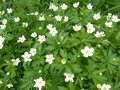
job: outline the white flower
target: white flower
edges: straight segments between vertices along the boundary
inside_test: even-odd
[[[10,84],[7,84],[8,89],[9,88],[13,87],[13,84],[9,83]]]
[[[41,73],[43,71],[39,70],[38,73]]]
[[[6,12],[3,10],[1,11],[0,12],[0,16],[4,14]]]
[[[45,82],[41,77],[39,78],[34,80],[35,82],[34,88],[35,87],[39,88],[39,90],[41,90],[44,85],[45,87]]]
[[[64,16],[64,22],[67,22],[68,20],[68,16]]]
[[[37,50],[35,49],[37,48],[32,48],[30,49],[30,53],[33,57],[35,55]]]
[[[62,10],[66,10],[67,9],[67,5],[66,4],[62,4],[61,6]]]
[[[7,24],[7,19],[3,19],[2,22],[3,25]]]
[[[1,79],[0,81],[0,85],[3,83]]]
[[[107,22],[106,20],[105,24],[106,26],[111,28],[112,26],[113,28],[112,23],[113,22]]]
[[[87,28],[91,28],[94,27],[92,23],[91,25],[90,21],[86,26]]]
[[[38,12],[34,12],[34,15],[38,15],[40,13]]]
[[[94,53],[94,49],[92,48],[87,47],[89,46],[85,46],[84,49],[81,50],[81,54],[82,53],[84,57],[88,57],[93,55]]]
[[[49,62],[47,63],[52,64],[54,59],[55,59],[52,54],[47,55],[45,56],[46,58],[46,62]]]
[[[52,24],[48,24],[47,27],[50,31],[49,33],[53,36],[57,36],[56,35],[58,32],[55,27],[54,28]]]
[[[45,27],[47,27],[47,29],[51,30],[53,28],[53,24],[49,24]]]
[[[57,11],[58,7],[52,3],[50,3],[49,9],[52,9],[53,11]]]
[[[112,17],[112,21],[115,22],[119,22],[120,20],[117,15],[113,15]]]
[[[110,13],[108,13],[107,17],[106,15],[107,20],[111,20],[112,14]]]
[[[37,37],[36,31],[35,33],[34,31],[31,35],[31,37],[35,38],[36,37]]]
[[[66,82],[71,81],[69,82],[74,82],[73,77],[74,79],[74,74],[66,73],[64,73],[65,78],[66,76],[65,80]]]
[[[58,15],[56,16],[55,17],[56,21],[61,21],[62,20],[62,16]]]
[[[27,52],[26,52],[21,56],[23,57],[25,62],[29,62],[32,61],[31,56],[32,55]]]
[[[46,41],[46,39],[44,35],[39,35],[38,38],[38,42],[40,42],[40,44],[41,44]]]
[[[101,87],[101,90],[110,90],[111,86],[107,84],[103,84]]]
[[[4,48],[3,47],[3,43],[5,39],[4,37],[0,36],[0,49]]]
[[[98,30],[95,35],[94,33],[95,37],[100,38],[100,37],[104,37],[105,35],[103,31],[102,32],[98,32]]]
[[[87,5],[87,7],[90,11],[93,7],[90,3]]]
[[[2,49],[3,48],[3,44],[1,42],[0,44],[0,49]]]
[[[24,27],[28,27],[28,23],[27,22],[23,22],[22,25]]]
[[[14,20],[14,22],[19,22],[20,20],[20,18],[19,17],[15,17]]]
[[[55,27],[51,29],[49,33],[53,36],[57,36],[56,35],[58,32]]]
[[[6,27],[6,25],[4,24],[2,25],[0,25],[0,29],[5,29]]]
[[[87,29],[87,33],[92,33],[96,30],[95,29],[93,25],[93,24],[90,23],[90,22],[86,25]]]
[[[42,21],[46,20],[45,19],[44,15],[40,16],[39,15],[39,20]]]
[[[100,13],[96,13],[98,14],[94,14],[93,17],[96,21],[97,20],[101,18]]]
[[[10,75],[10,72],[7,72],[6,75]]]
[[[79,2],[75,2],[73,5],[74,8],[77,8],[79,6]]]
[[[74,25],[73,28],[74,31],[80,31],[81,29],[81,25]]]
[[[101,89],[101,84],[97,84],[97,88],[100,89]]]
[[[20,62],[19,58],[15,59],[17,60],[13,59],[11,60],[13,64],[13,65],[18,66],[18,65],[21,61]]]
[[[20,38],[16,41],[19,42],[23,43],[26,39],[24,35],[20,36],[22,37],[18,37]]]
[[[7,8],[7,12],[8,14],[12,13],[13,9],[12,11],[12,8]]]
[[[0,37],[0,44],[2,44],[4,42],[5,38],[1,36]]]
[[[95,30],[95,28],[93,27],[89,28],[87,28],[87,33],[93,33]]]

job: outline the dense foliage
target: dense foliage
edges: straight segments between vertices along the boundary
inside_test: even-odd
[[[1,0],[0,3],[0,90],[62,90],[120,90],[120,29],[119,22],[120,20],[116,10],[113,14],[109,12],[115,8],[107,10],[110,6],[106,0],[107,6],[104,7],[104,3],[100,2],[100,0],[96,0],[97,4],[92,1],[84,0],[60,0],[62,1],[55,0],[51,1],[37,0],[34,1],[30,0],[8,0],[10,1]],[[102,4],[97,8],[98,3]],[[102,11],[103,9],[107,11]],[[102,9],[101,7],[103,5]]]

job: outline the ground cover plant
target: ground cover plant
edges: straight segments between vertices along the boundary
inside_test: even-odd
[[[100,4],[108,11],[102,11],[102,8],[98,7],[92,1],[72,0],[66,0],[60,1],[56,0],[50,1],[38,0],[34,1],[30,0],[11,0],[7,1],[3,0],[4,1],[0,1],[0,90],[120,90],[120,28],[119,24],[120,20],[117,11],[110,11],[116,8],[107,9],[104,4]],[[98,0],[97,2],[102,3]]]

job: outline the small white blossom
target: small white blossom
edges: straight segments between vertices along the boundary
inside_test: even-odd
[[[115,22],[119,22],[120,20],[117,15],[113,15],[112,17],[112,21]]]
[[[49,24],[45,27],[47,27],[47,29],[51,30],[53,28],[53,24]]]
[[[4,24],[2,25],[0,25],[0,29],[5,29],[6,27],[6,25]]]
[[[26,52],[22,55],[22,59],[23,57],[25,62],[28,62],[32,61],[31,56],[32,55],[27,52]]]
[[[62,10],[66,10],[67,9],[67,5],[66,4],[62,4],[61,6]]]
[[[35,38],[36,36],[37,38],[37,33],[35,32],[34,31],[31,35],[31,37]]]
[[[64,22],[67,22],[68,20],[68,16],[64,16]]]
[[[7,8],[7,12],[8,14],[12,13],[13,9],[12,11],[12,8]]]
[[[13,86],[14,85],[10,83],[8,84],[7,85],[8,88],[12,88]]]
[[[55,27],[51,29],[49,33],[53,36],[56,36],[58,32]]]
[[[97,84],[97,88],[101,90],[110,90],[111,86],[112,85],[106,84],[104,83],[103,85],[99,84]]]
[[[56,21],[61,21],[62,20],[62,16],[58,15],[56,16],[55,17]]]
[[[110,90],[111,86],[107,84],[103,84],[101,87],[101,90]]]
[[[0,16],[4,14],[6,12],[3,10],[1,11],[0,12]]]
[[[73,28],[74,31],[80,31],[81,29],[81,25],[74,25]]]
[[[74,8],[77,8],[79,6],[79,2],[75,2],[73,5]]]
[[[45,86],[45,82],[41,77],[39,78],[34,80],[35,82],[35,83],[34,87],[36,87],[40,90],[42,90],[42,87]]]
[[[109,20],[110,22],[112,15],[111,13],[108,13],[107,17],[106,15],[107,20]]]
[[[3,82],[2,79],[1,81],[0,79],[0,86]]]
[[[24,35],[20,36],[22,37],[18,37],[20,38],[16,41],[19,42],[23,43],[26,39]]]
[[[37,50],[35,49],[37,48],[32,48],[30,49],[30,53],[33,57],[35,55]]]
[[[69,82],[74,82],[73,77],[74,79],[74,74],[66,73],[64,73],[66,83],[67,82],[68,82],[71,81]]]
[[[0,49],[4,48],[3,47],[3,43],[5,39],[4,37],[0,36]]]
[[[96,21],[97,20],[101,18],[100,13],[96,13],[98,14],[94,14],[93,17]]]
[[[81,52],[85,58],[86,57],[93,56],[94,52],[94,49],[92,48],[87,47],[89,46],[85,46],[84,49],[81,50]]]
[[[113,27],[112,23],[113,24],[112,22],[107,22],[106,20],[105,24],[106,26],[111,28],[112,27]]]
[[[95,37],[100,38],[100,37],[104,37],[105,35],[103,31],[101,32],[97,31],[95,35],[94,33]]]
[[[5,39],[4,37],[0,36],[0,43],[3,43]]]
[[[3,44],[1,42],[0,44],[0,49],[2,49],[3,48]]]
[[[14,20],[14,22],[19,22],[20,20],[20,18],[19,17],[15,17]]]
[[[7,72],[6,75],[10,75],[10,72]]]
[[[102,75],[101,71],[99,74],[100,75]]]
[[[39,70],[38,73],[41,73],[43,71]]]
[[[56,11],[58,10],[58,6],[57,6],[52,3],[50,3],[49,9],[53,9],[51,10]]]
[[[23,22],[22,25],[24,27],[28,27],[28,23],[27,22]]]
[[[36,17],[39,13],[40,12],[34,12],[34,14]]]
[[[39,15],[39,20],[42,21],[46,20],[45,19],[44,15],[40,16]]]
[[[49,62],[47,63],[52,64],[54,59],[55,59],[52,54],[47,55],[45,56],[46,58],[46,62]]]
[[[93,24],[90,23],[90,22],[86,25],[87,29],[87,33],[92,33],[96,30],[95,29],[93,25]]]
[[[14,66],[18,66],[18,65],[21,61],[20,62],[19,58],[15,59],[17,60],[13,59],[11,60]]]
[[[46,39],[44,35],[39,35],[38,38],[38,42],[40,42],[40,44],[41,44],[46,41]]]
[[[94,25],[89,22],[86,26],[88,28],[92,28],[93,26]]]
[[[55,27],[54,28],[52,24],[49,24],[46,26],[48,30],[49,28],[50,32],[49,32],[52,36],[56,36],[58,32]]]
[[[97,88],[100,89],[101,89],[101,84],[97,84]]]
[[[87,7],[90,11],[93,7],[90,3],[87,5]]]
[[[3,25],[7,24],[7,19],[3,19],[2,22]]]

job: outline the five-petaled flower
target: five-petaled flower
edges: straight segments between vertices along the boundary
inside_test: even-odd
[[[34,88],[35,87],[36,87],[40,90],[42,90],[42,87],[45,86],[45,82],[42,78],[42,77],[39,78],[34,80],[35,82]]]
[[[94,48],[90,48],[87,46],[85,46],[84,49],[81,49],[81,52],[85,58],[86,57],[93,56],[94,52]]]
[[[73,78],[75,77],[74,74],[68,73],[64,73],[65,78],[65,82],[70,82],[68,81],[73,82],[74,82]]]
[[[54,56],[51,54],[45,56],[46,58],[46,62],[50,64],[54,63],[53,62],[53,60],[55,60]]]

